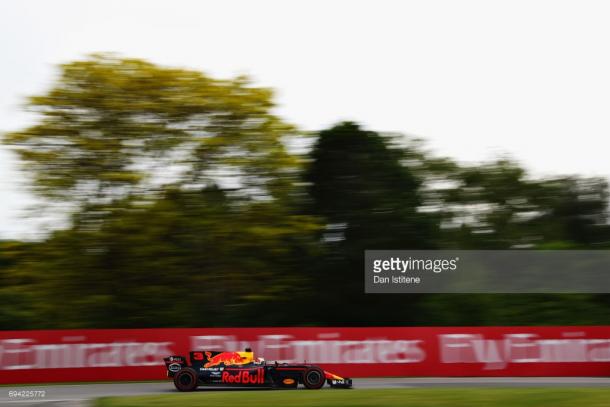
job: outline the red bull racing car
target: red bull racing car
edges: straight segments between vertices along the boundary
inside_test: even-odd
[[[180,391],[193,391],[199,386],[221,386],[271,388],[297,388],[299,384],[303,384],[306,389],[320,389],[326,383],[335,388],[352,388],[352,379],[344,378],[324,370],[316,365],[306,364],[269,363],[255,357],[250,348],[242,352],[190,351],[188,360],[183,356],[171,356],[164,358],[168,377],[173,379],[176,388]]]

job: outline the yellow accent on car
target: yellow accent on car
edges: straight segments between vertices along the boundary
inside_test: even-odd
[[[242,359],[242,363],[250,363],[254,361],[254,353],[252,352],[247,352],[243,351],[245,352],[237,352],[240,356]]]

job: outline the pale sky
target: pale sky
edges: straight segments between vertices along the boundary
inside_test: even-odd
[[[355,120],[374,130],[403,132],[425,138],[433,151],[463,161],[476,162],[507,154],[518,160],[537,175],[570,174],[610,176],[609,144],[610,118],[610,1],[434,1],[351,1],[251,0],[241,1],[17,0],[0,2],[0,48],[2,59],[0,82],[0,131],[19,129],[32,123],[33,118],[22,112],[24,96],[41,93],[51,85],[57,64],[77,59],[94,52],[113,52],[162,64],[197,69],[222,78],[244,73],[251,75],[257,84],[277,89],[278,114],[306,130],[318,130],[344,119]],[[20,216],[32,199],[25,191],[24,177],[17,171],[13,155],[4,147],[0,147],[0,238],[28,236],[39,227],[37,220]]]

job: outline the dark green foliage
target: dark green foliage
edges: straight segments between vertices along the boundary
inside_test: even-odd
[[[141,207],[131,202],[119,202],[105,218],[104,223],[97,229],[78,220],[71,230],[56,232],[31,255],[28,272],[36,277],[29,287],[36,293],[35,315],[42,327],[137,327],[160,326],[212,326],[226,324],[248,324],[248,318],[268,309],[258,321],[274,321],[283,316],[283,305],[308,286],[307,278],[295,266],[315,249],[315,224],[305,216],[286,214],[274,207],[274,203],[258,203],[235,207],[222,190],[212,188],[201,191],[170,190],[153,204]]]
[[[54,232],[39,242],[0,242],[0,329],[193,326],[308,325],[449,325],[610,324],[610,295],[364,295],[363,258],[365,249],[583,249],[609,249],[610,231],[607,222],[608,191],[605,180],[574,177],[534,180],[517,164],[506,159],[478,166],[461,166],[449,159],[433,157],[412,140],[367,131],[352,123],[342,123],[321,132],[307,158],[286,152],[281,138],[294,135],[295,129],[270,113],[273,106],[270,91],[251,86],[244,78],[227,81],[215,80],[197,72],[158,67],[145,61],[98,56],[63,66],[59,84],[46,95],[31,99],[31,106],[44,116],[36,126],[6,136],[4,142],[16,148],[38,194],[53,203],[71,203],[74,210],[70,227]],[[163,172],[170,172],[170,183],[154,182]]]
[[[409,169],[401,164],[402,151],[389,148],[386,141],[377,133],[363,130],[353,123],[343,123],[321,133],[311,155],[311,162],[304,176],[309,185],[310,199],[308,209],[312,215],[324,218],[327,225],[321,239],[326,250],[317,262],[315,283],[317,283],[311,301],[316,302],[323,298],[326,305],[309,310],[312,320],[338,325],[366,325],[374,321],[380,325],[407,322],[399,313],[382,311],[400,308],[409,308],[418,300],[419,296],[383,296],[365,295],[363,277],[364,251],[368,249],[432,249],[437,241],[436,228],[432,217],[416,212],[421,203],[418,190],[421,182]]]

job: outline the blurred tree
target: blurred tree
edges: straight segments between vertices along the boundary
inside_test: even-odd
[[[86,60],[63,64],[58,82],[46,95],[30,98],[29,107],[40,114],[39,123],[23,131],[8,134],[3,141],[19,152],[23,171],[32,177],[36,192],[51,202],[72,204],[72,227],[55,232],[35,248],[17,268],[31,279],[26,287],[35,297],[34,308],[38,326],[55,327],[149,326],[163,323],[186,326],[244,322],[255,310],[265,309],[272,321],[282,316],[281,303],[301,292],[308,277],[297,271],[300,260],[316,249],[315,232],[319,226],[315,219],[295,213],[299,191],[294,182],[298,179],[299,159],[285,151],[283,140],[297,131],[272,114],[272,91],[252,86],[244,76],[231,80],[215,80],[197,71],[159,67],[145,61],[97,54]],[[7,281],[14,279],[16,267],[6,269]]]
[[[362,273],[365,249],[542,249],[609,248],[610,236],[607,214],[608,188],[605,179],[574,177],[535,180],[517,163],[505,159],[477,166],[460,165],[450,159],[434,157],[416,140],[366,131],[353,123],[343,123],[321,132],[304,168],[300,157],[287,153],[283,141],[297,131],[272,114],[272,92],[252,86],[245,78],[217,80],[195,71],[160,67],[140,60],[100,55],[63,65],[58,83],[45,95],[31,98],[29,106],[40,115],[39,123],[23,131],[9,134],[3,140],[19,152],[24,173],[32,177],[37,192],[51,202],[73,207],[71,226],[39,242],[0,242],[0,329],[39,328],[279,325],[388,325],[608,324],[609,295],[364,295]]]
[[[428,189],[424,194],[424,206],[438,213],[442,220],[443,240],[441,246],[449,248],[478,249],[541,248],[552,244],[557,248],[590,248],[607,246],[610,241],[610,230],[607,224],[607,204],[608,200],[607,181],[599,178],[569,177],[537,180],[527,175],[526,171],[516,163],[509,160],[501,160],[474,167],[446,167],[451,170],[440,176],[437,170],[433,175],[442,181],[442,187]]]
[[[439,214],[442,220],[439,247],[459,249],[608,249],[610,245],[610,228],[607,222],[607,181],[599,178],[564,177],[538,180],[530,177],[522,167],[510,160],[502,160],[478,166],[458,166],[446,160],[430,160],[423,155],[418,171],[428,188],[424,188],[424,205],[428,210]],[[429,323],[445,325],[503,325],[608,324],[609,295],[569,294],[453,295],[435,294],[425,296],[420,304],[420,313]]]
[[[398,305],[398,297],[365,295],[362,274],[365,250],[378,249],[429,249],[435,247],[436,229],[434,219],[418,211],[421,201],[419,193],[420,182],[401,161],[404,157],[404,151],[390,147],[390,142],[375,132],[362,130],[357,124],[346,122],[322,131],[310,155],[310,163],[304,177],[309,186],[310,197],[309,212],[324,219],[326,224],[322,237],[327,252],[320,260],[317,270],[314,293],[326,305],[310,309],[317,319],[322,319],[331,324],[366,325],[374,318],[380,324],[404,323],[408,318],[399,314],[384,311],[395,307],[408,308],[418,300],[418,296],[401,297]]]
[[[373,249],[380,248],[386,249],[403,247],[434,248],[435,225],[424,215],[417,212],[422,200],[418,191],[420,182],[402,162],[403,152],[389,147],[387,141],[377,133],[360,129],[358,125],[349,122],[340,124],[328,130],[322,131],[310,157],[311,162],[304,176],[309,186],[311,212],[326,219],[328,233],[323,237],[327,241],[344,242],[354,247]]]
[[[29,108],[40,115],[39,123],[23,131],[8,134],[3,142],[14,147],[20,155],[24,170],[34,180],[37,192],[44,196],[82,205],[90,203],[103,203],[135,193],[146,194],[152,192],[150,183],[160,176],[179,179],[181,184],[205,186],[220,178],[231,182],[249,196],[276,197],[287,192],[290,181],[285,177],[294,172],[296,163],[293,157],[286,153],[280,139],[295,130],[270,113],[273,106],[271,90],[252,87],[245,76],[230,80],[216,80],[196,71],[160,67],[142,60],[120,58],[109,55],[94,55],[87,59],[62,65],[59,80],[47,94],[30,98]]]
[[[185,191],[173,188],[153,203],[142,206],[118,202],[100,229],[81,228],[76,218],[74,229],[57,232],[38,247],[28,266],[30,274],[37,277],[31,287],[36,297],[36,312],[43,326],[56,328],[182,326],[247,325],[253,323],[278,323],[291,317],[285,311],[286,304],[292,304],[310,284],[301,267],[302,261],[315,255],[317,225],[310,217],[290,214],[272,202],[256,202],[246,205],[233,203],[219,188],[210,188],[200,191]]]
[[[15,241],[0,241],[0,301],[3,305],[0,308],[0,328],[26,329],[35,327],[39,322],[39,315],[36,314],[34,308],[35,298],[31,289],[33,283],[31,274],[28,273],[26,267],[29,260],[29,252],[38,245],[35,243],[30,243]]]

